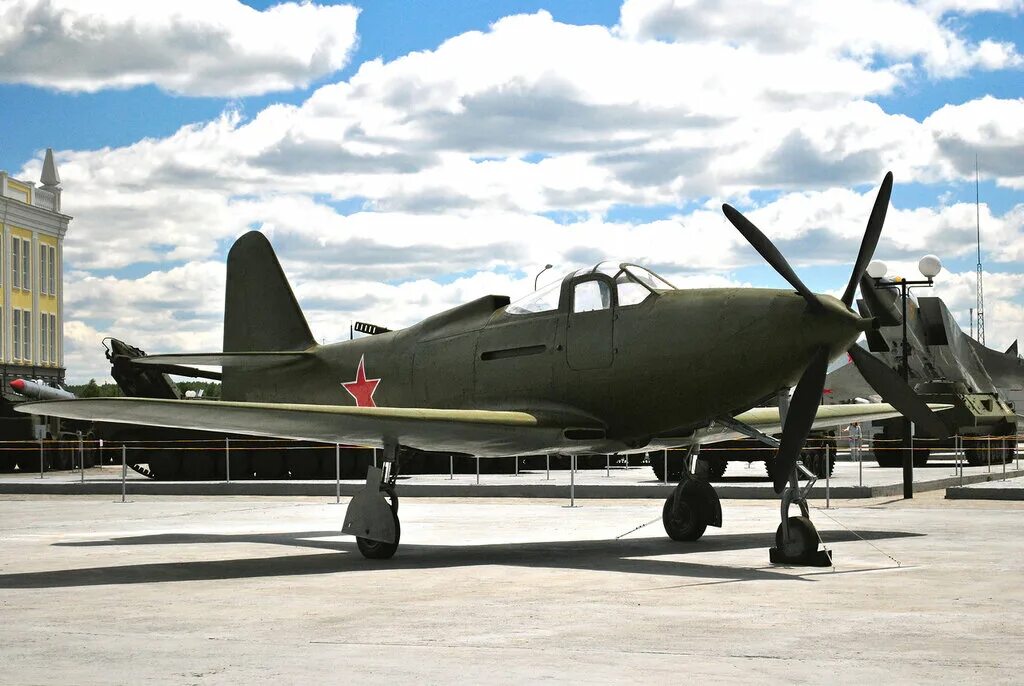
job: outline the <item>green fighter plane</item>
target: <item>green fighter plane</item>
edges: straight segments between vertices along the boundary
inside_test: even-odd
[[[79,399],[21,404],[18,411],[57,417],[184,428],[382,447],[382,466],[368,468],[366,485],[349,503],[343,527],[367,558],[390,558],[400,541],[396,481],[404,451],[420,450],[494,457],[535,454],[618,454],[690,446],[686,474],[662,508],[665,531],[676,541],[696,541],[709,525],[722,526],[721,506],[712,485],[691,475],[700,444],[750,435],[778,448],[776,488],[784,504],[772,560],[800,564],[830,563],[808,515],[807,489],[798,487],[798,458],[810,429],[905,414],[942,433],[942,424],[896,374],[853,342],[877,324],[850,310],[857,285],[880,235],[892,187],[891,173],[881,186],[847,289],[840,299],[810,292],[767,238],[732,206],[723,206],[726,216],[768,262],[794,287],[795,291],[743,288],[679,290],[651,271],[635,264],[604,263],[577,271],[513,304],[504,296],[489,295],[428,318],[408,328],[329,345],[317,345],[267,238],[255,231],[237,239],[228,256],[223,353],[146,356],[136,362],[151,365],[220,365],[223,373],[222,401],[127,398]],[[847,351],[887,404],[820,406],[827,363]],[[780,407],[755,407],[777,395]],[[799,506],[800,516],[789,517],[791,504]]]

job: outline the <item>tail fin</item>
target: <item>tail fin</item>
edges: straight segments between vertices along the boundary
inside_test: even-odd
[[[279,262],[267,238],[259,231],[251,231],[238,238],[228,253],[226,282],[223,351],[231,352],[301,351],[313,346],[315,341]]]

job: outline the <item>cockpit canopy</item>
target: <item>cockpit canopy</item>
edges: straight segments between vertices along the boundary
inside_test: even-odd
[[[510,305],[506,309],[507,314],[527,314],[558,310],[562,287],[567,281],[576,280],[591,274],[601,274],[608,277],[615,286],[618,307],[627,307],[639,304],[660,291],[676,290],[672,284],[649,269],[634,264],[603,261],[591,267],[576,270],[563,278],[545,286]],[[611,293],[606,280],[592,279],[577,283],[573,300],[573,310],[577,312],[609,308],[611,304]]]

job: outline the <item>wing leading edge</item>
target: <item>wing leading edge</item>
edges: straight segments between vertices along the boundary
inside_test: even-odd
[[[381,447],[386,438],[418,449],[477,454],[483,456],[500,456],[556,450],[566,442],[563,433],[566,423],[524,412],[508,411],[343,406],[133,398],[96,398],[51,402],[22,403],[17,410],[25,413],[70,419],[192,429],[249,435]]]

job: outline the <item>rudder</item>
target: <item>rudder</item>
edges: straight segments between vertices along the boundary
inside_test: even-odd
[[[266,237],[258,231],[250,231],[237,239],[228,253],[225,298],[223,351],[228,352],[299,351],[309,349],[315,342],[305,318],[273,249]]]

